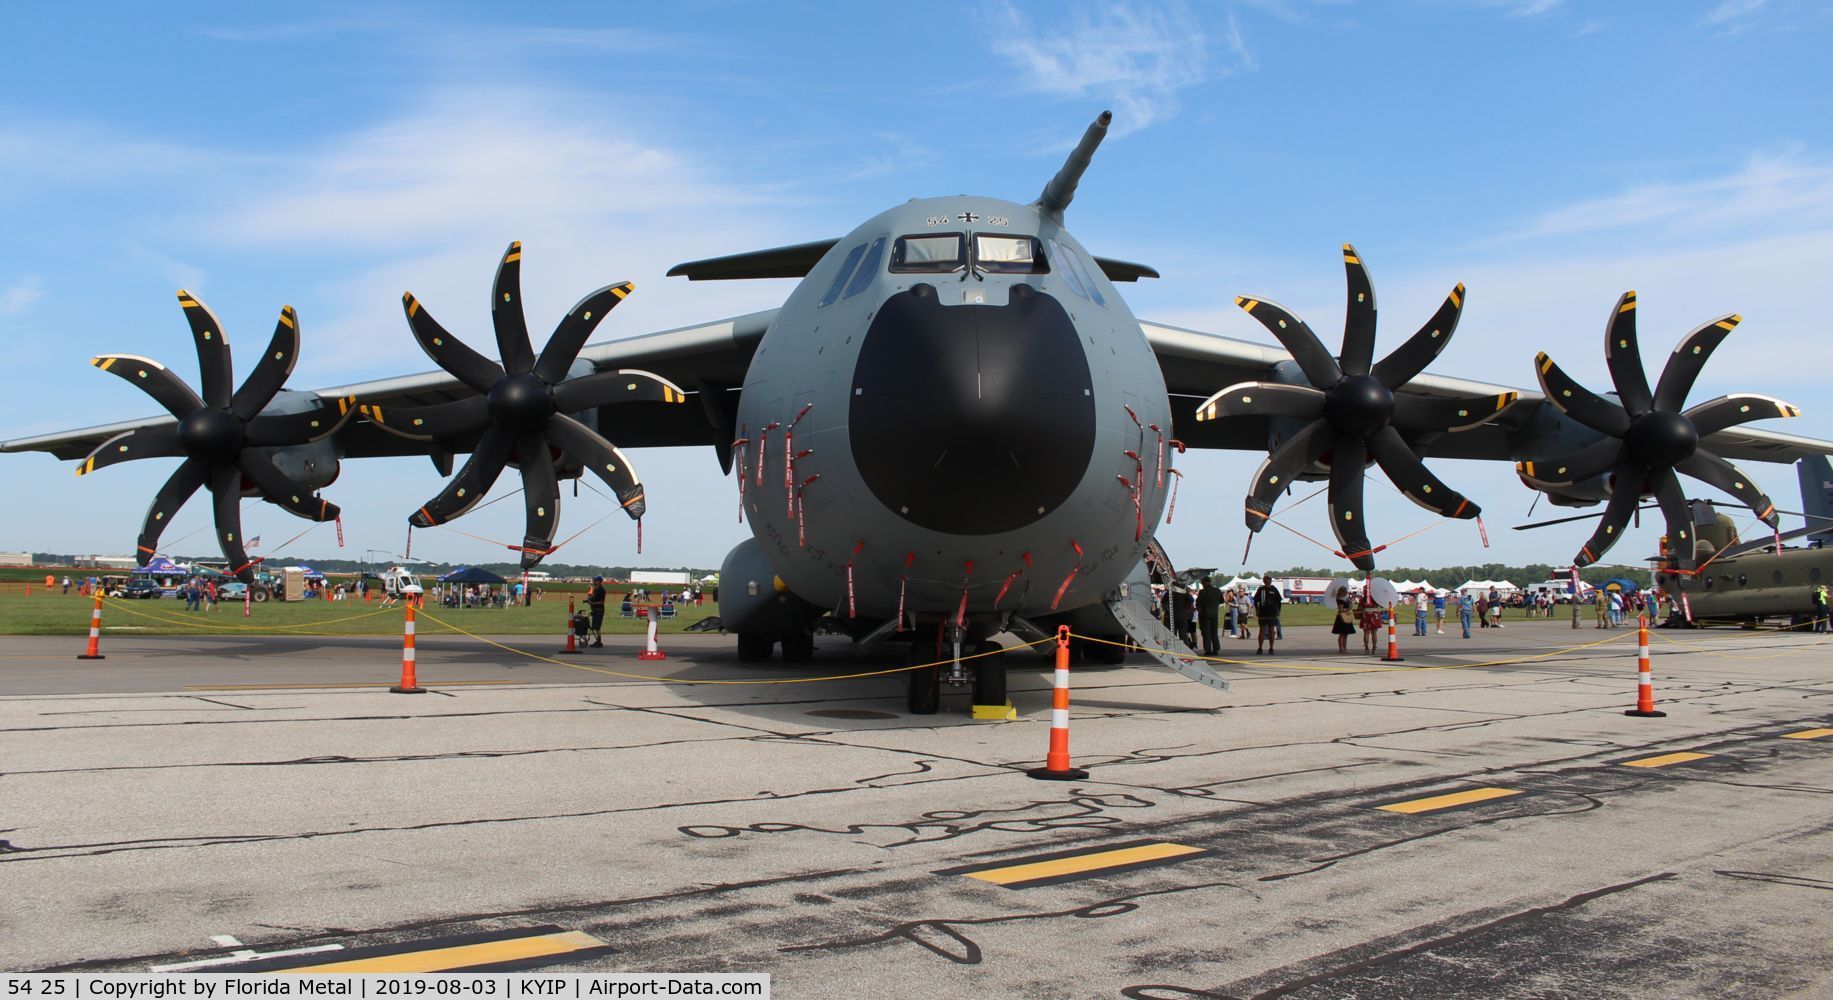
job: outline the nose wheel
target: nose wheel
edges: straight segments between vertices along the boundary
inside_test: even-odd
[[[964,687],[971,683],[974,705],[1003,705],[1007,699],[1006,665],[1002,656],[1003,646],[989,638],[960,645],[950,637],[939,644],[935,639],[916,640],[908,649],[906,665],[929,664],[908,672],[907,707],[913,715],[933,715],[939,711],[942,687],[945,678],[951,687]],[[977,657],[963,661],[964,655]]]

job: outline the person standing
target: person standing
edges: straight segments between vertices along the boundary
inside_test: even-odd
[[[1376,635],[1383,623],[1383,611],[1365,585],[1360,597],[1360,625],[1362,633],[1363,649],[1365,653],[1372,654],[1376,652]]]
[[[1502,598],[1498,591],[1492,589],[1490,596],[1490,605],[1491,627],[1502,628],[1502,615],[1504,603]]]
[[[1256,653],[1260,654],[1264,645],[1266,654],[1275,655],[1274,644],[1278,634],[1280,614],[1283,597],[1277,587],[1273,586],[1270,574],[1264,574],[1262,586],[1254,594],[1254,607],[1259,626]]]
[[[1824,583],[1816,587],[1813,594],[1814,612],[1813,631],[1817,633],[1825,633],[1829,631],[1829,589]]]
[[[1471,638],[1471,627],[1474,604],[1471,594],[1467,591],[1461,591],[1458,600],[1459,615],[1462,627],[1462,637],[1466,639]]]
[[[1437,634],[1441,635],[1445,632],[1443,627],[1446,614],[1447,594],[1443,591],[1435,591],[1433,595],[1433,611]]]
[[[1421,637],[1427,635],[1427,620],[1428,608],[1430,600],[1430,588],[1423,588],[1415,594],[1413,602],[1415,606],[1414,621],[1414,636]]]
[[[594,576],[586,601],[590,614],[590,625],[593,636],[591,646],[602,647],[602,626],[604,621],[607,596],[602,576]]]
[[[1217,656],[1220,652],[1220,641],[1218,633],[1223,602],[1222,591],[1214,577],[1206,583],[1197,598],[1197,604],[1204,656]]]
[[[1349,588],[1345,587],[1337,593],[1335,600],[1335,611],[1331,628],[1332,633],[1337,637],[1337,652],[1341,655],[1347,655],[1347,638],[1356,632],[1356,615],[1352,609]]]
[[[1182,642],[1194,651],[1197,647],[1194,625],[1195,608],[1193,599],[1186,586],[1173,586],[1173,612],[1174,630]]]
[[[1486,595],[1480,595],[1475,598],[1474,609],[1479,629],[1489,627],[1488,613],[1489,603]]]

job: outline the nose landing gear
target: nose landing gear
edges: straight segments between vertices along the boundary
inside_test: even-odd
[[[968,639],[965,631],[958,625],[943,624],[927,637],[914,640],[908,650],[906,664],[925,664],[909,672],[907,705],[911,714],[930,715],[939,712],[943,682],[956,689],[972,686],[973,716],[978,719],[1004,719],[1012,717],[1007,699],[1006,664],[1002,646],[990,638]]]

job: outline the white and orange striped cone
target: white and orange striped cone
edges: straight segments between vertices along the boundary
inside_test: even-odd
[[[561,654],[579,654],[574,628],[575,604],[574,599],[569,598],[565,634],[565,647],[557,652]]]
[[[1081,780],[1089,777],[1088,771],[1071,767],[1069,748],[1069,693],[1070,631],[1068,626],[1060,626],[1057,639],[1053,693],[1052,719],[1045,767],[1029,770],[1029,776],[1042,780]]]
[[[1625,716],[1642,717],[1665,717],[1666,713],[1655,709],[1652,688],[1652,675],[1651,656],[1648,643],[1648,631],[1646,618],[1639,617],[1638,648],[1638,691],[1636,709],[1624,711]]]
[[[648,617],[646,649],[639,651],[637,655],[639,660],[661,660],[667,658],[667,654],[659,648],[657,642],[659,609],[655,609]]]
[[[416,665],[416,608],[411,602],[406,605],[405,614],[402,660],[402,675],[400,684],[390,688],[390,692],[406,694],[425,693],[425,689],[417,686]]]
[[[94,598],[86,652],[77,656],[78,660],[97,660],[106,658],[99,652],[99,635],[103,597],[99,587]]]
[[[1397,638],[1395,610],[1390,606],[1387,610],[1387,650],[1385,656],[1381,657],[1381,662],[1404,662],[1403,658],[1400,654]]]

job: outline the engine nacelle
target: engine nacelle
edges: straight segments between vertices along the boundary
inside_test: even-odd
[[[768,560],[756,538],[747,538],[736,546],[723,561],[720,572],[719,601],[721,623],[725,632],[782,635],[804,633],[823,609],[791,593]]]
[[[341,454],[331,436],[314,442],[284,447],[262,449],[286,475],[298,483],[315,491],[329,487],[338,477],[341,470]],[[320,405],[316,393],[282,389],[267,407],[262,410],[262,414],[283,415],[304,412],[315,409]]]
[[[1540,492],[1555,506],[1576,508],[1593,506],[1609,499],[1611,485],[1614,481],[1614,474],[1606,473],[1586,479],[1554,487],[1533,481],[1524,474],[1520,477],[1525,486]]]

